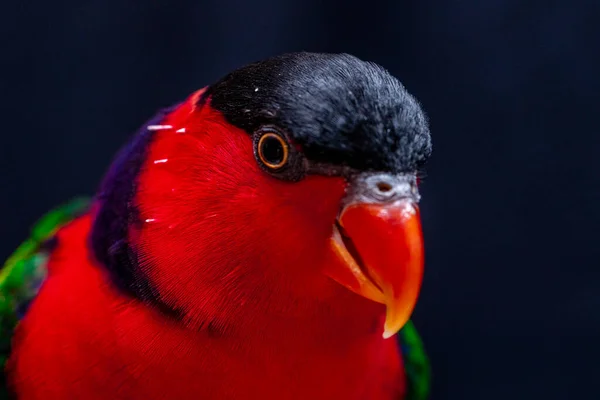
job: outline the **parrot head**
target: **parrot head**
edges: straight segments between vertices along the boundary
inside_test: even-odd
[[[423,244],[418,205],[417,173],[424,165],[432,150],[427,120],[417,101],[382,67],[346,54],[293,53],[264,60],[238,69],[148,123],[117,158],[102,187],[92,238],[95,256],[109,269],[116,282],[136,297],[154,303],[196,327],[210,326],[226,331],[234,317],[244,321],[255,309],[281,320],[297,311],[340,303],[340,298],[378,305],[372,309],[381,314],[383,337],[393,336],[408,319],[416,303],[423,274]],[[351,305],[344,312],[353,313]]]

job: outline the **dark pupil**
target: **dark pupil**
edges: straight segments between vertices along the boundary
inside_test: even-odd
[[[271,164],[278,165],[283,161],[284,155],[284,151],[283,147],[281,143],[277,138],[271,137],[266,137],[262,142],[262,155],[265,161]]]

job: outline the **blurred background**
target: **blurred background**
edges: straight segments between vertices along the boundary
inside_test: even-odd
[[[2,1],[0,84],[2,125],[0,148],[0,210],[3,216],[0,232],[0,259],[5,259],[27,235],[30,225],[47,210],[78,194],[92,194],[116,151],[157,109],[176,102],[234,68],[271,55],[298,50],[350,53],[386,66],[419,99],[430,118],[435,150],[423,186],[422,212],[427,248],[427,268],[423,291],[414,318],[424,338],[434,369],[433,399],[482,400],[509,399],[600,399],[600,212],[600,135],[598,121],[600,101],[600,1],[443,0],[332,1],[328,0],[219,0],[157,1],[110,0],[32,1]]]

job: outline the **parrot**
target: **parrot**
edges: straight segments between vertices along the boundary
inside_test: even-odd
[[[344,53],[295,52],[276,55],[238,68],[172,106],[160,110],[134,134],[111,162],[94,196],[76,198],[49,212],[33,228],[29,238],[8,258],[0,273],[0,355],[3,395],[22,400],[53,399],[264,399],[425,400],[430,392],[431,370],[424,344],[411,319],[422,285],[424,266],[424,244],[419,207],[421,174],[433,150],[428,119],[416,98],[381,65]]]

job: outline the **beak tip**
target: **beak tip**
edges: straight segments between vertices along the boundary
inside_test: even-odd
[[[384,331],[382,335],[384,339],[386,339],[390,338],[398,333],[402,328],[405,324],[406,323],[400,323],[399,324],[397,320],[396,323],[390,323],[387,320],[384,324]]]
[[[385,329],[382,335],[383,339],[388,339],[395,335],[396,333],[397,332],[386,330]]]

